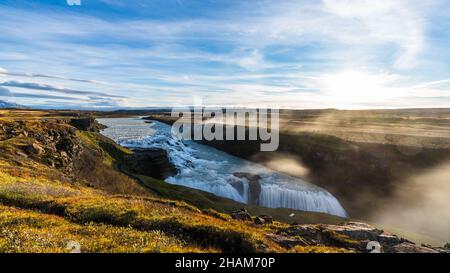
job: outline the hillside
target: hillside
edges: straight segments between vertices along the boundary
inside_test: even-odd
[[[12,108],[19,109],[23,109],[27,107],[18,104],[5,101],[1,100],[0,101],[0,109],[14,109]]]
[[[292,210],[251,207],[240,210],[244,205],[200,191],[167,184],[157,179],[129,172],[127,162],[133,152],[123,148],[98,133],[99,125],[85,113],[77,112],[2,110],[0,114],[0,252],[69,252],[68,245],[71,241],[79,242],[82,252],[366,252],[367,241],[378,240],[386,252],[442,252],[448,250],[420,246],[362,223],[355,223],[324,214],[297,212],[293,219],[288,216]],[[273,224],[268,216],[253,217],[261,214],[273,216]]]

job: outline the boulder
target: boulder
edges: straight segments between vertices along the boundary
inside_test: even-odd
[[[31,145],[33,146],[32,147],[34,151],[36,154],[40,154],[44,153],[44,148],[39,145],[40,144],[35,143]]]
[[[255,217],[253,220],[253,222],[257,225],[262,225],[266,224],[265,220],[263,218],[259,217]]]
[[[231,215],[233,219],[243,221],[252,221],[252,217],[251,216],[244,207],[243,209],[237,210],[239,211],[234,211]]]
[[[26,152],[29,154],[33,154],[40,155],[44,153],[45,152],[44,148],[37,143],[33,143],[25,148]]]
[[[288,249],[292,248],[296,246],[305,246],[309,245],[309,243],[301,238],[301,237],[296,236],[298,237],[287,236],[280,234],[269,234],[268,237],[269,238],[276,243],[283,247]]]
[[[259,215],[258,217],[262,219],[263,219],[266,224],[272,224],[273,222],[273,220],[272,216],[266,215]]]
[[[27,157],[29,156],[24,153],[20,151],[18,151],[17,154],[18,155],[25,158],[29,158]]]
[[[162,149],[156,148],[138,148],[133,150],[133,154],[127,158],[127,165],[131,171],[137,174],[144,175],[159,179],[164,179],[171,176],[175,175],[179,172],[171,162],[166,151]]]
[[[396,236],[396,235],[388,233],[383,232],[382,234],[378,235],[377,240],[378,241],[382,244],[393,245],[398,244],[404,241]]]
[[[444,247],[444,248],[449,249],[450,249],[450,243],[446,243]]]
[[[273,223],[273,218],[271,216],[265,215],[260,215],[256,217],[254,217],[253,222],[258,225],[271,224]]]
[[[376,241],[383,232],[383,231],[376,228],[367,224],[358,222],[348,222],[344,225],[329,225],[327,228],[332,231],[341,234],[345,235],[353,239],[358,240],[363,240]]]

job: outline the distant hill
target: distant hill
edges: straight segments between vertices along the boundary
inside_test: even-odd
[[[0,100],[0,109],[7,109],[16,108],[23,109],[28,107],[14,103],[11,103],[6,101]]]

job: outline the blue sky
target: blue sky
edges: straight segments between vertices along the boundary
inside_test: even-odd
[[[419,1],[415,0],[314,0],[283,1],[255,0],[251,1],[231,0],[138,0],[132,1],[110,0],[81,0],[81,5],[68,5],[66,0],[0,0],[0,99],[30,106],[53,108],[88,108],[103,109],[133,107],[192,105],[195,97],[202,97],[204,105],[271,106],[298,108],[379,108],[450,107],[450,4],[444,0]]]

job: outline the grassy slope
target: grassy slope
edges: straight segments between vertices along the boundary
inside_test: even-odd
[[[196,252],[201,250],[194,247],[186,247],[184,242],[174,237],[165,235],[163,232],[157,230],[148,232],[139,231],[129,227],[119,227],[97,223],[77,224],[67,220],[62,217],[6,206],[0,206],[0,224],[2,228],[0,239],[0,252],[9,252],[14,253],[31,252],[35,253],[46,252],[68,252],[67,244],[72,241],[77,242],[81,245],[83,252],[163,252],[191,251]]]
[[[119,250],[122,246],[131,251],[168,251],[172,252],[198,250],[207,251],[257,251],[259,246],[263,244],[269,249],[275,251],[281,249],[265,239],[263,230],[257,229],[235,221],[230,221],[226,216],[214,217],[184,203],[148,197],[135,197],[131,195],[111,195],[102,191],[59,181],[54,181],[45,176],[28,176],[27,168],[19,168],[3,163],[0,175],[0,217],[3,221],[1,232],[2,251],[11,251],[19,249],[26,252],[47,251],[64,251],[66,243],[78,233],[69,228],[80,230],[79,238],[88,241],[96,241],[97,232],[88,232],[89,229],[103,228],[110,237],[105,239],[111,245],[100,251]],[[140,232],[150,233],[141,239],[150,238],[156,232],[165,238],[167,244],[160,247],[151,240],[137,248],[123,246],[123,240],[130,240],[131,245],[135,237],[139,237]],[[130,238],[116,238],[113,234],[124,228],[130,229]],[[46,237],[51,237],[55,241],[43,242],[42,248],[36,249],[35,241]],[[19,228],[20,219],[35,216],[36,220],[23,221],[25,228]],[[10,215],[17,211],[17,222],[7,223],[12,220]],[[98,249],[85,245],[82,251],[97,251]],[[27,235],[35,228],[41,229],[31,237]],[[51,219],[59,223],[58,225],[49,222],[45,219]],[[60,228],[64,223],[68,223],[68,227]],[[17,176],[14,172],[20,172],[22,177]],[[29,217],[20,215],[33,215]],[[35,221],[37,226],[32,226]],[[93,228],[87,227],[94,224]]]

